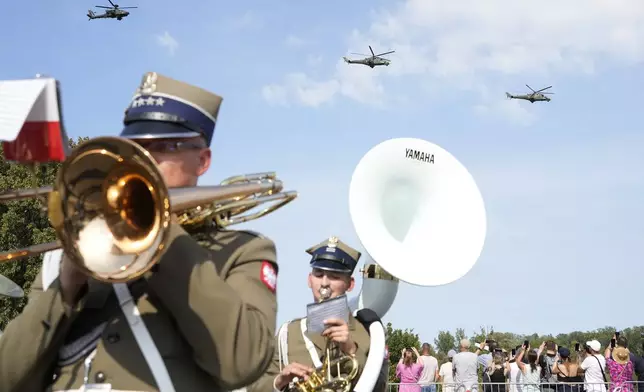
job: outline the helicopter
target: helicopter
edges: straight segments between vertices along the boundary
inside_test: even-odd
[[[526,86],[533,92],[529,94],[512,95],[506,91],[506,95],[508,99],[520,99],[529,101],[532,103],[541,101],[550,102],[551,98],[547,97],[546,94],[555,94],[551,92],[543,92],[546,90],[551,88],[552,86],[547,87],[536,91],[526,84]]]
[[[360,64],[370,66],[368,67],[373,68],[376,66],[387,66],[390,64],[391,60],[386,59],[381,56],[393,53],[396,51],[391,51],[383,53],[376,55],[370,45],[369,48],[373,56],[356,53],[351,54],[356,54],[362,56],[368,56],[362,59],[352,60],[346,57],[342,57],[347,64]]]
[[[105,6],[95,6],[98,8],[102,8],[107,10],[102,14],[98,15],[89,9],[87,15],[89,19],[88,20],[105,18],[109,18],[116,19],[120,21],[129,15],[129,11],[124,11],[124,9],[133,9],[139,7],[121,7],[117,4],[115,4],[110,0],[107,1],[111,4],[111,7]]]

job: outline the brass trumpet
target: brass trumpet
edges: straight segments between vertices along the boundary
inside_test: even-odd
[[[336,351],[331,340],[327,338],[325,349],[325,356],[322,365],[313,372],[307,380],[298,381],[289,386],[288,392],[347,392],[351,391],[353,381],[357,375],[359,370],[359,364],[356,358],[348,355],[340,355],[332,359],[332,352]],[[330,298],[331,292],[329,288],[321,286],[320,291],[320,303]]]
[[[158,262],[166,247],[173,212],[178,215],[178,223],[187,229],[212,222],[221,228],[259,218],[280,208],[296,198],[297,192],[282,192],[283,185],[273,172],[231,177],[219,185],[168,189],[149,152],[131,140],[115,137],[98,137],[78,145],[63,163],[53,187],[7,191],[0,194],[0,202],[4,202],[48,195],[47,209],[50,222],[55,230],[59,241],[41,244],[18,250],[0,253],[0,263],[36,255],[62,247],[71,261],[86,274],[98,280],[111,283],[126,282],[142,275]],[[273,203],[257,213],[245,213],[264,203]]]

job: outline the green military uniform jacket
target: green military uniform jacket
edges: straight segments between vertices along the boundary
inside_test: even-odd
[[[171,242],[154,271],[136,283],[145,284],[136,306],[164,362],[176,392],[229,391],[251,384],[265,372],[273,356],[277,305],[274,285],[277,270],[275,245],[272,241],[247,232],[205,230],[191,236],[175,223],[171,227]],[[110,383],[113,390],[132,391],[158,391],[155,381],[114,294],[112,285],[90,280],[88,291],[74,310],[63,304],[58,278],[43,292],[40,273],[32,286],[29,301],[23,312],[9,324],[0,340],[0,392],[30,392],[75,390],[82,386],[85,369],[83,356],[70,365],[58,366],[59,350],[77,331],[92,330],[89,326],[112,308],[114,313],[106,321],[107,325],[100,335],[88,382]]]
[[[298,363],[309,366],[315,367],[309,351],[306,346],[302,333],[301,324],[301,319],[296,319],[288,323],[287,351],[289,363]],[[352,316],[350,316],[349,323],[349,328],[352,340],[357,344],[357,350],[355,356],[360,366],[360,369],[352,385],[355,386],[362,373],[362,368],[366,362],[367,357],[369,353],[370,339],[368,332],[361,323]],[[280,336],[277,335],[275,345],[276,347],[273,359],[266,373],[255,383],[248,388],[248,392],[270,392],[274,390],[273,385],[274,379],[279,375],[281,360],[278,349]],[[326,346],[326,339],[319,334],[306,332],[306,335],[314,345],[318,356],[321,362],[324,360],[324,350]],[[383,383],[379,383],[374,390],[379,391],[379,387]],[[282,368],[286,365],[282,363]]]

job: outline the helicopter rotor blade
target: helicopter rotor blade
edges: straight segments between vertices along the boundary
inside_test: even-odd
[[[534,93],[536,93],[536,91],[530,87],[530,86],[526,84],[527,87]]]
[[[556,94],[553,92],[541,92],[541,94]]]
[[[371,46],[369,46],[369,48],[371,52],[373,57],[377,57],[376,56]]]
[[[113,9],[113,7],[101,6],[95,6],[96,8],[109,9]]]
[[[538,90],[537,91],[537,92],[541,92],[548,89],[552,87],[553,86],[548,86],[548,87]]]
[[[139,7],[134,6],[132,7],[119,7],[119,9],[135,9]]]
[[[390,51],[388,52],[387,52],[376,55],[378,57],[389,54],[395,53],[395,51]]]
[[[354,52],[350,53],[350,54],[362,56],[369,57],[371,56],[365,54],[359,53],[352,53]]]
[[[112,5],[113,8],[118,8],[118,5],[116,5],[110,0],[107,1]]]

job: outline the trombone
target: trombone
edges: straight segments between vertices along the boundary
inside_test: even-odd
[[[156,264],[168,245],[171,221],[175,221],[188,231],[212,223],[221,228],[257,219],[274,211],[293,201],[298,196],[296,191],[282,192],[283,184],[273,172],[234,176],[225,180],[219,185],[168,189],[149,152],[130,140],[118,137],[98,137],[80,144],[63,163],[53,186],[34,189],[11,190],[0,193],[0,203],[35,197],[47,197],[47,210],[49,219],[58,237],[58,241],[38,244],[22,249],[0,253],[0,263],[7,262],[62,248],[71,262],[87,275],[100,281],[112,283],[126,282],[141,276]],[[248,212],[265,203],[271,203],[257,213]]]

